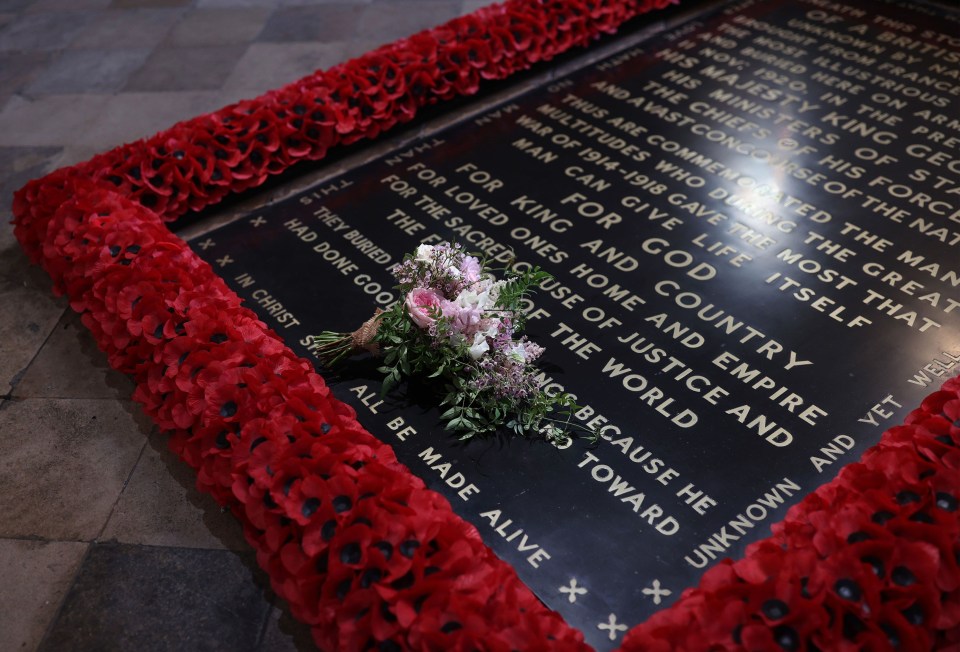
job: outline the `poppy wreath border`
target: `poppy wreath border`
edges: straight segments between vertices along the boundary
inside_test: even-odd
[[[669,0],[509,0],[399,41],[261,96],[234,104],[29,183],[14,196],[15,234],[28,256],[50,273],[56,294],[66,294],[112,366],[135,380],[134,398],[169,437],[169,448],[197,471],[197,487],[234,512],[277,594],[287,601],[294,616],[309,625],[320,649],[584,650],[583,635],[538,601],[513,570],[483,544],[476,529],[455,515],[448,502],[399,463],[390,447],[363,430],[352,408],[334,398],[309,361],[298,358],[165,223],[259,184],[302,160],[321,160],[330,148],[377,136],[430,104],[475,92],[484,80],[501,79],[608,33],[637,14],[669,5]],[[960,486],[960,381],[949,380],[853,465],[791,509],[769,538],[752,545],[740,561],[723,560],[674,604],[625,634],[622,650],[781,649],[925,649],[960,644]]]

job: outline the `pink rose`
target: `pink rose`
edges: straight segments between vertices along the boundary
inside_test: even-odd
[[[419,327],[425,329],[429,328],[435,321],[433,315],[439,313],[443,296],[432,290],[424,288],[415,288],[407,294],[405,301],[405,306],[410,317],[415,324]]]

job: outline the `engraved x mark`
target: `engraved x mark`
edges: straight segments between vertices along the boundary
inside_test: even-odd
[[[210,238],[208,238],[204,241],[199,243],[198,246],[205,251],[211,247],[215,246],[215,242]]]
[[[622,624],[617,623],[617,619],[615,614],[611,613],[607,623],[601,623],[597,625],[598,629],[609,631],[609,640],[613,641],[617,639],[618,632],[628,630],[627,626]]]
[[[261,216],[257,216],[257,217],[250,220],[250,225],[251,223],[254,227],[258,227],[265,223],[266,223],[267,220]]]
[[[658,579],[654,579],[651,585],[651,587],[642,589],[643,594],[652,596],[654,604],[657,605],[661,604],[662,598],[671,595],[672,591],[665,589],[661,589],[661,584]]]
[[[571,578],[569,585],[558,588],[560,592],[569,594],[568,598],[570,603],[575,603],[578,595],[585,595],[588,593],[587,589],[579,586],[575,578]]]
[[[230,255],[226,255],[221,258],[217,259],[216,261],[222,269],[224,267],[230,263],[235,262]]]

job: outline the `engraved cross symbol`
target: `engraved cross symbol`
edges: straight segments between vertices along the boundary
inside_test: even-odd
[[[585,595],[588,593],[587,589],[579,586],[575,578],[571,578],[569,586],[564,586],[559,588],[560,593],[569,593],[568,599],[570,603],[575,603],[578,595]]]
[[[608,630],[609,634],[609,640],[613,641],[617,639],[618,632],[628,630],[627,626],[622,624],[617,623],[617,619],[615,614],[611,613],[607,623],[601,623],[597,625],[598,629],[604,630]]]
[[[665,589],[661,589],[661,584],[658,579],[654,579],[651,585],[651,587],[642,589],[643,594],[652,596],[654,604],[657,605],[661,604],[662,598],[671,595],[672,591]]]
[[[215,246],[215,242],[210,238],[208,238],[204,241],[199,243],[199,247],[205,251],[211,247]]]
[[[221,258],[217,259],[216,261],[222,269],[224,267],[229,263],[236,262],[228,255],[226,255]]]
[[[261,216],[257,216],[257,217],[251,220],[250,221],[250,225],[251,223],[254,227],[258,227],[263,224],[266,223],[266,219]]]

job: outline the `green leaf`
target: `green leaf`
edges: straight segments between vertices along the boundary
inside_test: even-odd
[[[386,396],[389,392],[396,384],[391,381],[391,377],[387,376],[384,380],[381,389],[381,397]]]
[[[448,420],[459,412],[459,408],[455,407],[452,407],[440,415],[440,420]]]

